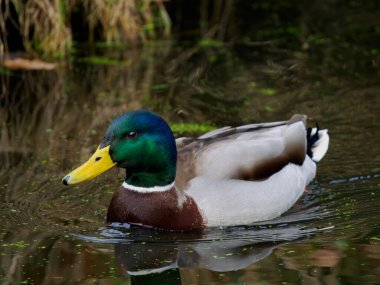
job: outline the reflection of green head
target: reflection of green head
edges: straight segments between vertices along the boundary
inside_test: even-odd
[[[116,162],[118,167],[125,168],[127,173],[126,182],[131,185],[143,187],[163,186],[171,183],[175,180],[177,154],[175,140],[173,135],[167,123],[159,116],[147,110],[139,110],[125,113],[116,118],[110,125],[101,144],[101,148],[110,145],[110,155],[113,161]]]

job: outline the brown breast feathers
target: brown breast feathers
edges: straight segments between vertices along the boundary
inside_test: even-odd
[[[108,210],[107,217],[107,222],[115,222],[141,224],[158,228],[172,230],[184,230],[199,229],[204,227],[204,222],[197,206],[191,197],[185,196],[182,206],[178,206],[178,195],[175,188],[171,190],[162,192],[142,193],[120,187],[114,195],[112,199]]]

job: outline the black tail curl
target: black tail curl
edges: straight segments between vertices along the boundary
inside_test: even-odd
[[[311,158],[313,158],[312,147],[319,139],[320,138],[319,133],[320,128],[317,122],[316,125],[316,130],[315,134],[311,135],[312,131],[313,128],[307,128],[307,155]]]

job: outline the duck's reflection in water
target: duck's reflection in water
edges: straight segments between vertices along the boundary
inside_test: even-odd
[[[177,284],[176,279],[181,284],[180,268],[201,268],[219,272],[234,271],[245,268],[250,265],[270,255],[273,249],[281,244],[279,243],[272,243],[252,244],[248,241],[215,241],[211,242],[207,242],[183,244],[115,244],[115,253],[117,260],[122,266],[131,278],[132,284],[149,284],[150,279],[157,281],[158,276],[162,281],[167,280],[163,284]]]
[[[129,275],[135,276],[161,272],[175,268],[200,268],[223,272],[242,269],[268,256],[280,243],[272,244],[268,243],[258,244],[252,244],[242,241],[216,241],[218,242],[187,244],[187,245],[135,244],[119,244],[115,245],[115,254],[118,260],[127,271]]]
[[[194,268],[207,269],[216,272],[225,272],[243,269],[263,259],[272,253],[273,249],[286,242],[297,240],[312,232],[309,230],[302,230],[294,226],[267,229],[251,228],[243,228],[239,230],[225,230],[223,235],[219,231],[217,239],[212,239],[213,235],[212,232],[204,233],[163,233],[158,240],[141,241],[141,233],[134,231],[134,237],[129,236],[128,238],[136,238],[133,240],[125,240],[124,243],[117,239],[118,242],[114,244],[114,248],[117,261],[131,277],[132,281],[140,282],[148,282],[148,276],[154,274],[154,279],[157,280],[157,274],[162,275],[162,278],[180,279],[179,268]],[[111,235],[117,237],[117,230],[104,229],[103,233],[108,239]],[[239,231],[239,238],[233,236]],[[119,236],[123,234],[121,230]]]

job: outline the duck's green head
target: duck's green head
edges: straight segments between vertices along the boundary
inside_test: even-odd
[[[115,166],[126,169],[126,182],[131,185],[143,187],[163,186],[171,183],[175,180],[177,154],[174,136],[166,122],[159,116],[147,110],[139,110],[125,113],[113,120],[107,130],[103,140],[96,151],[87,162],[64,177],[63,182],[65,185],[78,183],[89,180]]]

